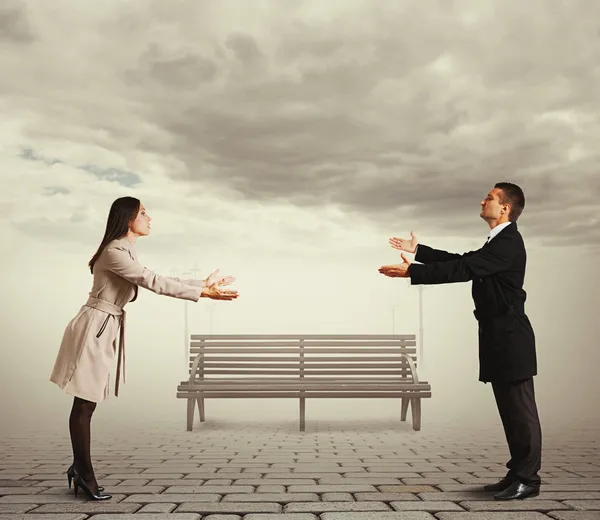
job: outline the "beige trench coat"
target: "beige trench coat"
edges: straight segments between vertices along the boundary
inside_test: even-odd
[[[109,397],[109,387],[110,371],[117,353],[117,334],[120,330],[119,338],[115,396],[117,396],[121,369],[125,383],[125,330],[126,314],[123,306],[137,298],[138,286],[145,288],[159,294],[192,301],[198,301],[204,284],[202,280],[181,280],[156,274],[142,266],[138,261],[134,244],[125,237],[108,243],[94,265],[93,274],[93,284],[88,300],[66,327],[51,375],[50,380],[68,394],[94,402],[99,402]]]

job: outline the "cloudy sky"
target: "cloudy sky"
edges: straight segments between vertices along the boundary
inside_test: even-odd
[[[0,7],[0,178],[0,227],[2,254],[2,347],[10,381],[25,381],[63,407],[67,401],[46,383],[65,326],[85,300],[92,281],[85,265],[100,241],[110,202],[124,194],[141,198],[153,220],[152,234],[137,245],[143,264],[164,275],[178,274],[197,265],[204,277],[215,268],[238,277],[239,302],[201,302],[189,310],[192,332],[391,333],[418,333],[418,288],[380,276],[377,267],[400,260],[386,239],[415,231],[424,243],[458,252],[480,247],[489,231],[479,216],[479,202],[496,181],[511,181],[522,185],[528,203],[518,225],[528,245],[528,310],[539,338],[540,382],[549,402],[561,393],[555,382],[566,376],[595,380],[590,362],[596,354],[599,246],[600,30],[597,7],[590,1],[316,1],[293,2],[269,0],[98,2],[5,0]],[[440,390],[458,384],[480,393],[482,406],[493,406],[487,387],[477,386],[476,341],[469,284],[424,289],[427,373]],[[166,382],[157,391],[170,405],[183,368],[183,303],[146,293],[129,310],[129,395],[142,395],[141,381],[150,373]]]

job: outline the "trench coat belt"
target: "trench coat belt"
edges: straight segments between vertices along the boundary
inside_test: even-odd
[[[123,381],[125,384],[125,335],[126,311],[122,308],[105,300],[96,297],[90,296],[84,305],[89,307],[94,308],[113,316],[121,316],[120,332],[118,350],[117,369],[115,387],[115,396],[118,397],[119,383],[120,383],[121,367],[123,372]],[[103,326],[97,336],[101,335],[104,328],[104,324]]]

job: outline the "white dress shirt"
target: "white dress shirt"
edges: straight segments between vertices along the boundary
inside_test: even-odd
[[[498,225],[491,229],[487,239],[487,243],[488,243],[503,229],[512,223],[509,221]]]

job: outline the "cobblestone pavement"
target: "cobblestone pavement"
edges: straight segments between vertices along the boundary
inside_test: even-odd
[[[97,478],[114,497],[106,502],[88,501],[68,488],[65,472],[72,460],[68,432],[30,432],[0,440],[0,520],[32,519],[81,520],[138,520],[142,519],[203,520],[459,520],[600,520],[600,429],[563,431],[544,425],[543,484],[540,496],[519,501],[500,502],[481,490],[482,484],[494,482],[504,475],[507,450],[499,425],[477,430],[426,423],[420,433],[412,430],[409,422],[314,421],[307,425],[307,432],[299,433],[295,422],[269,423],[209,421],[187,433],[183,424],[154,424],[147,428],[119,425],[115,427],[102,426],[102,418],[93,418],[92,457]]]

